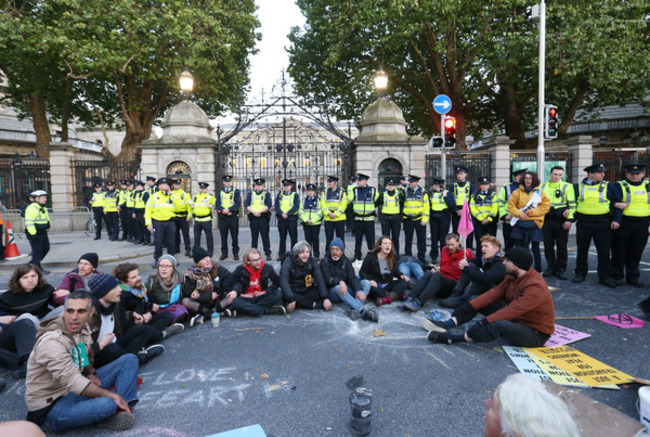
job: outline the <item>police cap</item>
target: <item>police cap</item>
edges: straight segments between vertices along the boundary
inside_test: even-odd
[[[607,169],[604,165],[603,163],[596,163],[592,165],[585,168],[584,169],[585,172],[592,173],[599,172],[603,172],[607,171]]]
[[[309,184],[307,184],[306,189],[309,191],[316,191],[316,185],[311,183]]]
[[[115,184],[115,182],[113,181],[107,181],[106,184],[108,186],[114,186]]]
[[[149,181],[155,182],[156,180],[156,178],[152,176],[146,176],[146,180]]]
[[[392,178],[387,180],[386,185],[389,185],[393,186],[397,185],[397,181],[394,179]]]
[[[515,177],[522,175],[529,169],[526,168],[521,169],[517,170],[512,173],[512,176]]]
[[[358,173],[357,176],[357,180],[361,181],[362,180],[367,180],[371,177],[369,176],[364,174]]]
[[[120,184],[123,185],[127,185],[128,181],[127,183],[127,180],[120,180]]]
[[[266,183],[265,179],[261,178],[259,178],[254,180],[254,184],[260,186],[265,184]]]
[[[140,180],[136,180],[134,181],[136,186],[143,186],[143,188],[145,184],[146,183]]]
[[[645,172],[647,167],[646,165],[642,164],[630,164],[625,166],[625,170],[627,173],[634,174],[640,174]]]
[[[479,182],[480,185],[491,184],[491,179],[489,177],[483,176],[484,177],[480,177],[478,182]]]
[[[231,175],[225,175],[221,177],[224,182],[231,182],[233,178],[233,176]]]
[[[283,181],[282,179],[282,185],[285,186],[292,186],[293,184],[292,180],[288,179],[284,179]]]
[[[172,179],[171,181],[172,185],[180,185],[181,183],[181,179]]]
[[[157,186],[161,184],[169,184],[169,180],[165,177],[164,177],[157,179],[156,184]]]
[[[432,184],[444,185],[444,179],[439,177],[433,177],[432,180]]]
[[[420,178],[419,176],[411,175],[409,175],[408,182],[419,182]]]
[[[455,173],[463,172],[468,173],[469,173],[469,171],[467,167],[463,165],[459,165],[455,167]]]
[[[94,188],[102,188],[103,184],[99,182],[97,182],[94,184]]]
[[[210,183],[200,182],[198,184],[199,188],[204,189],[208,188],[209,184]]]
[[[331,176],[331,175],[327,177],[327,182],[338,182],[339,180],[339,178],[335,176]]]
[[[357,180],[357,176],[355,175],[351,175],[349,178],[350,181],[353,182]]]

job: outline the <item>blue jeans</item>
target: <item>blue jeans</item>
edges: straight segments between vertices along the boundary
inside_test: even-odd
[[[46,420],[41,428],[47,432],[59,432],[74,428],[88,426],[99,422],[113,415],[117,410],[117,404],[111,399],[106,397],[90,398],[70,393],[60,399],[49,412]],[[139,366],[137,357],[132,354],[127,354],[97,370],[97,376],[100,380],[102,388],[115,387],[114,392],[123,397],[132,408],[138,401],[137,392],[137,374]]]
[[[420,262],[410,259],[412,260],[401,262],[398,268],[400,273],[408,277],[414,285],[424,274],[424,270]]]
[[[348,285],[348,290],[344,295],[339,294],[340,284],[330,288],[329,291],[329,298],[332,303],[338,303],[343,302],[353,309],[359,312],[364,308],[364,302],[357,298],[352,293],[357,293],[351,290]]]

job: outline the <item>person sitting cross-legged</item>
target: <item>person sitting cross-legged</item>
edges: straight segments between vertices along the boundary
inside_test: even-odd
[[[382,236],[377,240],[373,249],[367,253],[359,270],[359,274],[364,292],[367,297],[375,299],[376,306],[392,303],[393,297],[392,292],[396,300],[403,300],[406,298],[407,278],[404,274],[400,273],[398,267],[398,261],[391,238],[387,236]]]
[[[233,310],[233,315],[247,314],[257,317],[267,314],[274,314],[281,315],[286,314],[286,310],[282,305],[282,293],[279,287],[279,277],[271,265],[265,263],[259,250],[255,248],[250,248],[243,254],[243,264],[237,267],[224,283],[224,289],[229,291],[226,296],[230,306],[227,311]]]
[[[364,308],[364,304],[367,297],[363,290],[360,280],[356,275],[351,262],[345,255],[344,250],[344,242],[338,237],[333,239],[330,244],[328,254],[321,260],[320,264],[327,289],[328,288],[330,300],[335,303],[344,302],[349,308],[347,314],[350,319],[355,320],[362,318],[369,321],[378,322],[378,316],[375,310]]]
[[[65,275],[61,283],[55,290],[55,306],[59,306],[63,304],[65,298],[70,292],[82,289],[88,290],[88,281],[95,273],[102,273],[97,270],[99,262],[99,257],[97,253],[91,252],[80,256],[77,267]]]
[[[455,309],[450,319],[445,321],[436,321],[425,318],[421,319],[422,326],[428,331],[428,339],[433,342],[450,344],[456,342],[486,342],[504,338],[511,344],[522,347],[542,347],[555,330],[555,316],[553,300],[548,287],[541,274],[532,268],[534,258],[527,248],[514,247],[506,252],[503,262],[507,273],[505,278],[498,286],[475,298]],[[478,311],[487,317],[476,322],[463,334],[453,334],[448,330],[471,321],[476,315]]]
[[[27,420],[37,424],[43,431],[56,432],[97,424],[103,428],[122,430],[130,428],[135,423],[135,416],[130,410],[138,402],[137,385],[138,359],[132,354],[126,354],[96,371],[93,362],[91,329],[89,325],[93,310],[93,298],[86,290],[80,290],[69,293],[64,304],[64,315],[42,322],[34,349],[29,358],[25,386],[25,397],[28,409]]]
[[[295,310],[297,306],[306,309],[321,309],[330,310],[332,306],[323,278],[319,264],[311,257],[311,246],[305,241],[299,241],[292,249],[291,254],[285,258],[282,264],[280,275],[280,283],[282,290],[287,311],[291,312]]]

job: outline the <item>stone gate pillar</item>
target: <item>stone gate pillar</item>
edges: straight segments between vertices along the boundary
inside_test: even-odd
[[[51,195],[52,209],[58,212],[74,210],[74,196],[75,188],[72,166],[72,161],[74,157],[74,150],[72,144],[65,142],[52,142],[48,147],[50,154],[50,163]]]
[[[584,168],[593,164],[593,148],[594,138],[587,135],[576,135],[569,138],[565,143],[571,156],[571,173],[572,175],[570,183],[578,183],[583,179],[585,175],[583,171]]]

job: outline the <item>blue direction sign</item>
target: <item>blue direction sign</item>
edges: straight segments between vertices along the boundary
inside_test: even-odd
[[[433,102],[433,106],[435,111],[439,114],[443,115],[448,113],[451,109],[452,105],[451,99],[446,95],[442,94],[435,97]]]

